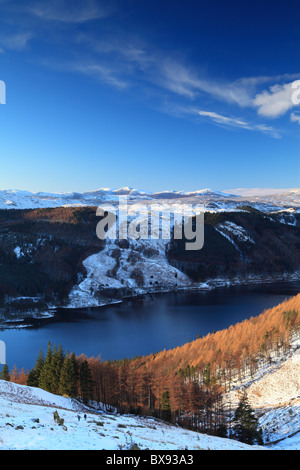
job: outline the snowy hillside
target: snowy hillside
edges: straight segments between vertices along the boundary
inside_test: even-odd
[[[83,263],[86,269],[87,274],[83,281],[73,287],[69,297],[70,301],[68,306],[71,308],[79,308],[85,306],[99,306],[107,303],[107,299],[96,295],[100,288],[102,293],[107,289],[111,290],[112,295],[116,295],[115,289],[121,293],[123,289],[134,294],[143,294],[147,293],[174,289],[178,286],[182,287],[192,287],[193,283],[184,273],[169,265],[165,252],[167,240],[143,240],[137,244],[130,242],[128,248],[119,249],[117,245],[113,242],[108,242],[104,250],[87,258]],[[143,286],[147,285],[147,288],[141,286],[140,281],[143,281]],[[151,257],[147,254],[151,252]]]
[[[0,381],[0,450],[129,450],[133,448],[143,450],[243,450],[265,449],[257,446],[248,446],[236,441],[204,435],[173,426],[153,418],[146,418],[114,414],[103,411],[88,409],[74,400],[53,395],[42,390]],[[53,414],[56,410],[64,422],[63,426],[58,425],[54,420]],[[88,415],[85,421],[84,414]]]
[[[104,188],[94,191],[82,193],[69,193],[59,194],[38,192],[34,193],[28,191],[8,190],[0,190],[0,209],[29,209],[53,207],[66,206],[97,206],[105,202],[113,203],[118,201],[119,196],[127,196],[131,203],[145,201],[159,203],[170,203],[205,204],[207,210],[212,211],[222,211],[235,210],[238,206],[250,205],[262,211],[275,211],[289,209],[299,210],[300,206],[300,189],[286,190],[269,190],[271,192],[259,190],[233,190],[228,193],[207,189],[187,192],[185,191],[165,191],[153,193],[129,188],[127,187],[114,190]]]
[[[269,445],[271,449],[294,450],[300,450],[300,340],[297,335],[293,340],[291,351],[285,359],[281,357],[277,357],[273,354],[271,364],[259,371],[255,378],[246,378],[244,382],[250,381],[241,387],[237,386],[235,390],[229,394],[231,403],[234,407],[237,405],[241,389],[246,390],[251,405],[256,411],[264,437],[264,442]]]

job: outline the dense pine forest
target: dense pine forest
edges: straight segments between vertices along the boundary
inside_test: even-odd
[[[249,274],[270,276],[270,275],[295,272],[299,269],[300,255],[299,235],[300,231],[298,213],[295,217],[294,225],[282,223],[285,213],[265,213],[248,206],[240,206],[237,212],[205,213],[204,238],[205,242],[203,248],[198,251],[191,251],[185,250],[185,240],[177,240],[172,238],[167,254],[168,260],[170,264],[186,274],[196,282],[200,282],[223,276],[229,279],[235,276],[243,276]],[[234,245],[229,237],[225,237],[219,231],[223,224],[234,224],[243,229],[249,238],[245,240],[234,237]]]
[[[4,305],[6,298],[10,298],[40,296],[40,303],[55,300],[58,304],[63,303],[73,285],[77,282],[78,274],[84,275],[85,271],[81,262],[88,256],[103,249],[103,242],[97,238],[95,228],[99,220],[95,207],[81,208],[68,208],[60,207],[51,209],[19,210],[0,210],[0,307]],[[23,301],[21,305],[13,304],[13,309],[29,307]]]
[[[30,372],[13,370],[9,373],[7,368],[1,372],[3,379],[38,387],[53,393],[80,399],[86,402],[91,400],[105,404],[107,409],[136,414],[151,415],[194,430],[220,436],[226,436],[232,427],[225,409],[224,394],[232,388],[234,380],[253,376],[258,369],[272,362],[272,357],[285,354],[290,350],[292,338],[300,331],[300,294],[265,312],[259,316],[249,319],[228,328],[195,340],[171,350],[154,353],[148,356],[114,361],[102,361],[100,357],[87,358],[83,355],[77,357],[74,353],[63,352],[63,347],[49,344],[45,357],[41,351],[34,367]],[[252,415],[245,400],[239,405]]]

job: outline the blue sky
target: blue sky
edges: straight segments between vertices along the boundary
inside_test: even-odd
[[[154,0],[150,2],[135,0],[104,1],[92,0],[0,0],[0,79],[6,84],[6,105],[0,105],[0,156],[1,160],[0,189],[22,189],[53,192],[86,191],[104,187],[116,188],[126,186],[153,191],[166,189],[191,190],[206,188],[220,189],[256,187],[293,188],[300,186],[300,107],[298,103],[300,96],[300,69],[299,65],[300,37],[299,19],[300,5],[299,0],[227,0],[199,1]]]

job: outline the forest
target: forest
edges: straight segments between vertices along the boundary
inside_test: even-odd
[[[97,238],[95,230],[100,217],[96,217],[96,208],[68,208],[60,207],[52,209],[20,210],[0,210],[0,306],[4,306],[5,299],[12,299],[20,297],[39,297],[41,302],[53,301],[58,305],[63,304],[73,286],[77,281],[79,273],[84,276],[85,270],[82,261],[90,255],[100,251],[103,247],[103,243]]]
[[[296,225],[292,225],[281,223],[283,214],[268,214],[246,206],[241,206],[237,212],[205,213],[204,236],[204,247],[198,251],[185,251],[185,239],[179,240],[172,239],[167,254],[169,263],[189,276],[193,281],[200,282],[220,277],[230,279],[236,276],[242,277],[249,274],[270,276],[274,274],[292,273],[298,270],[300,259],[300,248],[299,239],[300,229],[298,225],[299,215],[296,216],[297,220]],[[249,237],[248,241],[234,237],[234,243],[217,231],[219,226],[230,222],[242,228]]]

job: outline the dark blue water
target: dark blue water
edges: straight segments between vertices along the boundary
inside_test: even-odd
[[[63,321],[48,324],[38,328],[0,331],[0,340],[5,341],[7,352],[7,363],[11,369],[15,364],[19,368],[30,369],[34,364],[40,349],[46,351],[48,341],[63,345],[64,349],[77,354],[84,353],[88,356],[99,356],[103,359],[117,359],[148,354],[161,350],[176,347],[196,338],[198,334],[202,336],[214,331],[226,328],[230,325],[259,314],[265,309],[276,305],[285,299],[300,292],[300,282],[256,287],[221,289],[199,293],[166,294],[149,297],[141,301],[132,301],[96,310],[82,310],[78,319],[79,311],[68,312],[68,318]]]

